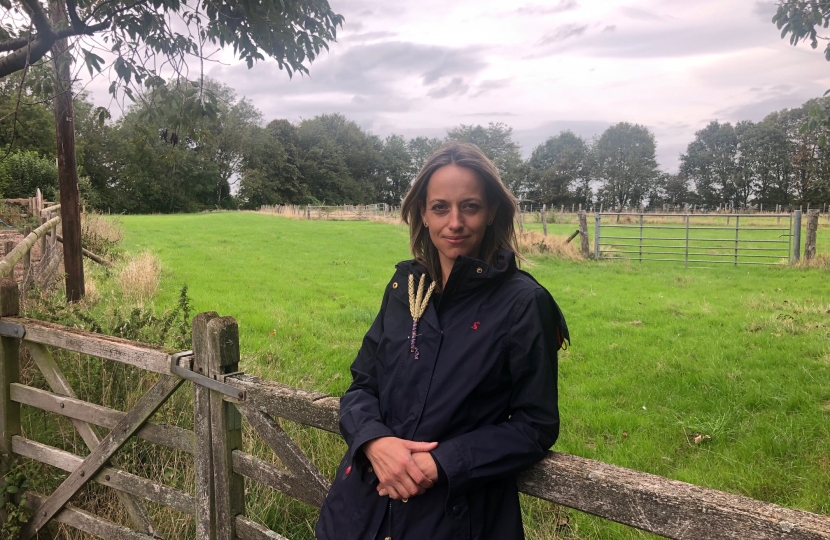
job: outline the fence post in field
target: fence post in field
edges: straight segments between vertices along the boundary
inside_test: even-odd
[[[542,204],[544,205],[540,211],[541,223],[542,223],[543,231],[544,236],[547,236],[546,210],[546,205]]]
[[[3,256],[7,255],[13,250],[15,246],[15,242],[11,241],[4,241],[4,249]],[[8,277],[14,279],[14,266],[11,266],[7,272]],[[1,275],[0,275],[0,277],[6,277]]]
[[[19,382],[19,358],[20,338],[0,336],[0,479],[4,478],[13,464],[12,443],[12,437],[20,434],[20,404],[11,400],[10,385]],[[19,290],[16,282],[12,279],[0,279],[0,317],[19,316]]]
[[[801,234],[802,210],[796,210],[793,212],[792,249],[791,260],[793,264],[797,263],[800,258]]]
[[[244,481],[243,477],[233,471],[233,450],[242,450],[242,423],[241,416],[235,405],[224,400],[222,392],[210,391],[210,424],[213,470],[214,497],[217,540],[236,540],[236,516],[244,513],[245,504]],[[221,381],[224,375],[238,371],[239,363],[239,340],[238,325],[232,317],[216,317],[209,320],[206,325],[206,344],[207,352],[205,356],[208,366],[208,376]]]
[[[581,253],[586,259],[590,257],[590,252],[589,245],[587,221],[587,215],[585,211],[580,211],[578,215]]]
[[[521,207],[519,207],[519,211],[517,213],[517,219],[520,233],[521,232],[523,232],[523,214],[521,211]]]
[[[804,256],[804,260],[811,260],[815,258],[816,254],[816,244],[819,215],[816,211],[808,213],[807,218],[806,234]]]

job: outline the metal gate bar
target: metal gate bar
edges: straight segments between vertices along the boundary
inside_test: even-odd
[[[748,214],[654,214],[596,213],[595,219],[594,255],[596,259],[644,260],[655,261],[683,262],[688,267],[689,263],[742,264],[776,264],[783,259],[790,260],[793,247],[793,216],[789,214],[752,215]],[[602,223],[602,216],[637,216],[639,222],[617,223]],[[694,237],[698,231],[734,231],[734,236],[711,238]],[[664,224],[645,224],[645,217],[670,217],[678,220]],[[777,219],[779,224],[781,216],[789,218],[789,227],[772,226],[760,220]],[[602,227],[637,230],[629,235],[621,230],[614,235],[602,236]],[[746,238],[742,231],[760,232],[760,236],[781,233],[772,238]],[[722,222],[705,225],[705,220],[727,218],[727,225],[723,226]],[[662,237],[650,231],[666,230],[670,236]],[[747,218],[762,226],[755,227],[747,225]],[[691,224],[693,218],[704,220],[704,224]],[[670,231],[685,231],[682,237]],[[734,226],[728,223],[734,218]]]
[[[644,244],[627,244],[603,243],[602,246],[617,247],[652,247],[657,248],[684,249],[683,245]],[[784,248],[771,248],[738,247],[739,251],[769,251],[773,250],[778,251],[784,251]],[[734,248],[730,246],[690,246],[701,248],[706,247],[713,250],[722,249],[729,249],[730,251]],[[691,239],[692,243],[696,239]],[[632,239],[637,239],[633,237]]]
[[[637,225],[625,225],[603,224],[603,228],[619,228],[642,229],[668,229],[687,230],[685,226],[680,227],[676,226],[655,226],[643,225],[642,227]],[[735,227],[701,226],[691,226],[687,229],[694,230],[735,230]],[[753,231],[789,231],[789,228],[772,228],[752,227]]]
[[[695,256],[718,257],[727,257],[734,258],[734,253],[712,253],[690,252],[688,251],[684,254]],[[786,258],[786,254],[775,256],[777,255],[765,255],[745,254],[741,254],[740,257],[765,258],[777,259]],[[657,251],[647,252],[646,255],[654,254],[683,255],[683,252]],[[614,253],[640,253],[639,251],[615,250]],[[650,258],[643,258],[643,260],[653,260]]]

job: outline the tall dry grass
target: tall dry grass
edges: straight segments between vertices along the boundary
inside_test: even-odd
[[[118,276],[118,284],[123,295],[128,299],[142,303],[151,299],[158,290],[161,274],[161,267],[157,258],[149,252],[143,252],[129,260],[121,270]]]
[[[796,266],[799,268],[816,268],[824,270],[830,270],[830,254],[822,253],[824,254],[817,254],[815,258],[808,260],[803,258],[799,260]]]
[[[82,245],[87,249],[94,253],[104,256],[111,256],[116,254],[118,246],[123,236],[123,229],[119,217],[107,216],[95,213],[85,213],[82,217],[81,229],[82,241]]]
[[[550,255],[567,260],[578,261],[584,259],[579,248],[579,237],[575,238],[570,243],[566,243],[567,237],[558,235],[550,235],[546,236],[539,232],[531,231],[522,231],[517,234],[520,252],[524,255],[530,255],[545,254]]]

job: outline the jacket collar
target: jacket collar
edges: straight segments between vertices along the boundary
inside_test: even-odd
[[[495,265],[490,265],[473,257],[460,256],[456,259],[446,286],[441,296],[441,304],[446,305],[450,298],[460,298],[501,282],[517,271],[517,267],[514,253],[509,250],[502,250],[497,254]],[[405,275],[414,274],[415,282],[419,281],[421,275],[426,273],[426,267],[414,260],[410,260],[397,263],[396,268]],[[441,330],[437,309],[437,302],[430,301],[421,319],[437,330]],[[399,295],[402,301],[408,303],[407,292],[405,288]],[[405,281],[404,286],[409,286]]]
[[[442,300],[449,296],[464,295],[499,282],[505,279],[517,271],[517,267],[515,254],[509,250],[501,250],[497,254],[495,264],[491,265],[473,257],[459,256],[455,261],[445,288],[442,292]],[[417,283],[422,274],[426,272],[426,267],[415,260],[409,260],[397,263],[396,268],[407,275],[414,274]]]

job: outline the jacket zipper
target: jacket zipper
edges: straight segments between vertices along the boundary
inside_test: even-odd
[[[387,509],[389,518],[388,523],[388,534],[385,538],[385,540],[392,540],[393,521],[392,514],[392,499],[389,497]]]

